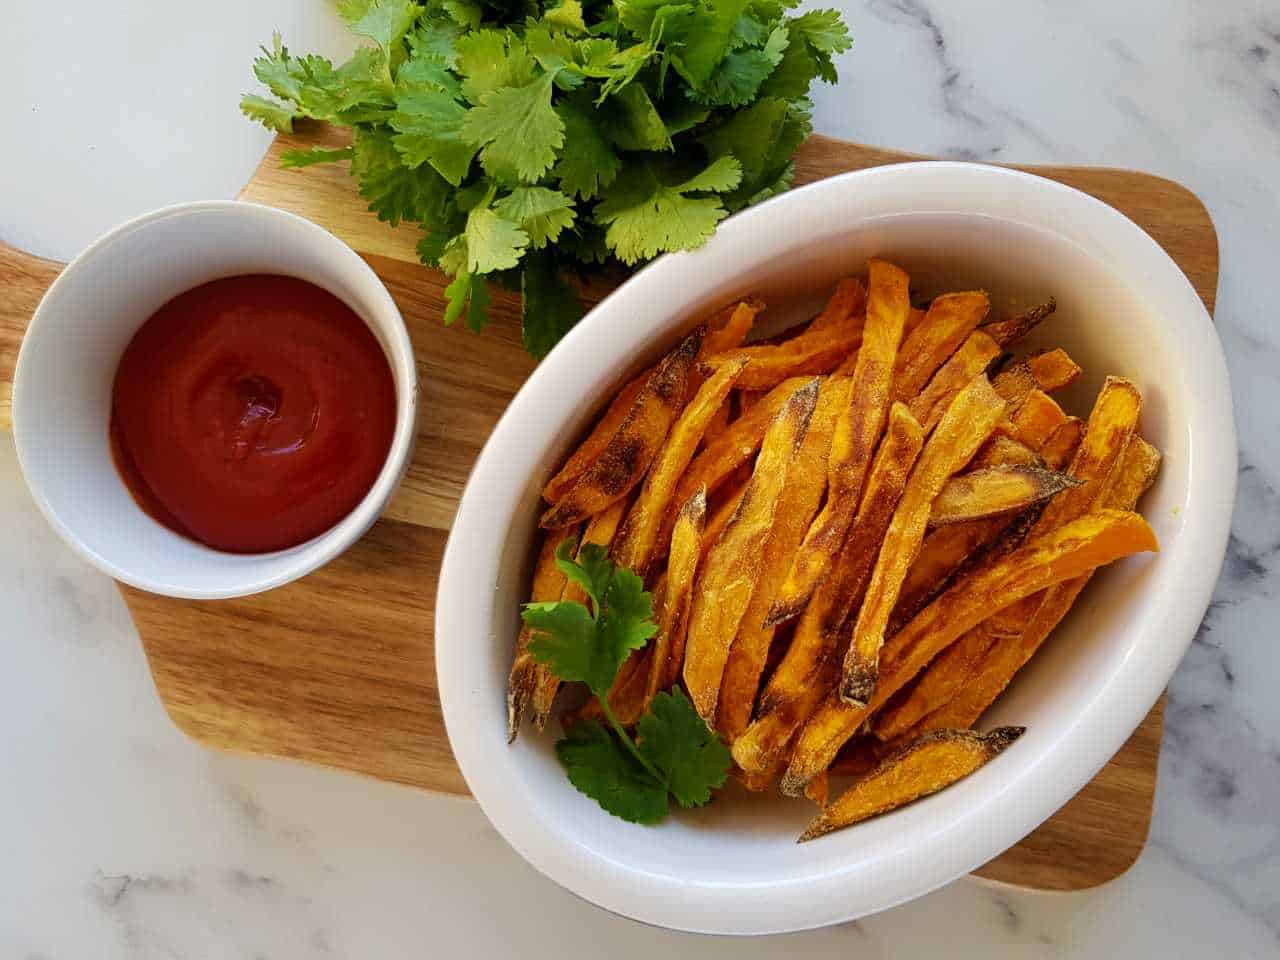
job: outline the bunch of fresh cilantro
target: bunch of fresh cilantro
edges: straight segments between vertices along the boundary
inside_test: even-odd
[[[292,56],[277,37],[253,68],[274,98],[246,95],[240,105],[245,114],[277,130],[289,131],[295,118],[312,118],[354,128],[350,149],[289,151],[282,161],[291,166],[346,160],[371,210],[392,225],[405,221],[421,223],[420,257],[450,275],[445,323],[464,318],[477,331],[487,322],[488,280],[523,293],[523,343],[534,356],[543,356],[578,319],[582,309],[564,271],[584,276],[618,262],[631,267],[661,253],[699,247],[727,214],[787,189],[793,177],[792,155],[811,130],[810,82],[837,80],[832,57],[851,43],[836,10],[789,13],[796,0],[508,0],[340,0],[339,11],[357,35],[372,41],[339,67],[319,56]]]
[[[555,561],[568,578],[579,584],[590,599],[591,607],[572,601],[526,603],[522,616],[534,636],[529,648],[535,660],[548,666],[560,680],[585,683],[598,699],[609,728],[594,720],[577,723],[555,747],[573,785],[610,813],[636,823],[654,823],[667,816],[670,795],[684,807],[704,805],[725,780],[730,764],[730,751],[708,728],[679,688],[657,694],[649,711],[640,718],[634,739],[618,721],[609,706],[607,694],[624,660],[655,634],[652,599],[635,572],[614,566],[603,547],[585,544],[576,562],[573,558],[575,543],[571,538],[558,547]]]

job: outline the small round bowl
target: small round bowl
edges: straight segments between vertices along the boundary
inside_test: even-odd
[[[195,599],[227,598],[260,592],[295,580],[337,556],[363,534],[382,511],[407,467],[414,434],[418,382],[412,348],[400,311],[375,273],[351,248],[320,227],[291,213],[235,200],[172,205],[126,223],[94,242],[68,265],[42,298],[23,340],[14,376],[12,415],[18,460],[35,500],[56,531],[83,557],[113,578],[152,593]],[[213,550],[163,527],[139,508],[115,469],[109,439],[113,379],[122,353],[138,328],[163,304],[180,293],[214,279],[257,272],[302,278],[336,295],[364,319],[385,350],[396,386],[397,422],[387,460],[369,492],[351,513],[322,535],[286,550],[257,554],[233,554]]]
[[[932,890],[991,859],[1029,833],[1086,784],[1126,740],[1163,690],[1202,618],[1223,558],[1235,488],[1236,446],[1226,366],[1209,317],[1187,278],[1150,237],[1115,210],[1082,193],[1042,178],[987,166],[929,162],[877,168],[824,180],[733,216],[699,251],[661,258],[626,283],[587,316],[543,362],[510,405],[478,460],[454,521],[437,593],[436,663],[444,716],[455,756],[474,795],[498,830],[536,868],[585,899],[647,923],[691,931],[756,935],[819,926],[871,913]],[[1161,476],[1141,506],[1160,540],[1161,552],[1131,557],[1100,572],[1056,634],[991,710],[983,725],[1024,724],[1028,731],[993,762],[945,791],[873,820],[804,844],[794,842],[815,809],[805,802],[746,793],[731,783],[707,808],[679,812],[657,827],[636,826],[611,817],[570,785],[553,752],[554,735],[527,728],[510,748],[504,744],[505,687],[535,540],[540,488],[626,373],[651,360],[698,317],[734,297],[756,292],[791,321],[812,314],[842,275],[863,274],[870,254],[901,263],[920,293],[985,287],[997,312],[1057,296],[1059,311],[1018,350],[1061,344],[1086,373],[1061,399],[1070,412],[1084,413],[1106,374],[1130,376],[1145,396],[1140,430],[1165,454]]]

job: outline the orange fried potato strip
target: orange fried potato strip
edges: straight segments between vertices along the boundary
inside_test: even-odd
[[[1056,310],[1056,299],[1051,297],[1048,301],[1012,317],[983,323],[983,330],[1004,347],[1022,338]]]
[[[708,322],[708,331],[701,348],[701,357],[707,358],[738,348],[743,344],[753,327],[755,318],[764,308],[763,302],[755,300],[746,300],[726,309],[724,315]]]
[[[820,384],[817,402],[805,436],[788,471],[785,487],[775,513],[774,526],[768,538],[757,583],[731,648],[722,679],[716,718],[718,731],[731,743],[747,726],[755,700],[761,674],[765,666],[776,628],[764,624],[765,618],[813,516],[817,511],[827,484],[828,459],[836,421],[847,406],[849,386],[848,378],[828,377]]]
[[[829,695],[800,732],[781,784],[784,793],[798,797],[812,778],[827,768],[863,721],[969,629],[1031,595],[1132,553],[1159,549],[1154,534],[1140,514],[1101,509],[1043,533],[997,561],[974,570],[958,579],[885,645],[878,685],[867,706],[852,706],[835,694]]]
[[[587,525],[576,555],[581,556],[582,547],[591,544],[607,547],[613,542],[628,505],[626,498],[616,502],[592,518]],[[533,716],[536,727],[541,731],[549,718],[560,683],[559,679],[544,665],[538,663],[536,686],[533,698]],[[563,582],[563,588],[559,599],[583,603],[587,603],[587,595],[580,585],[573,581]]]
[[[864,338],[854,366],[847,410],[836,424],[829,461],[827,503],[808,531],[769,614],[768,623],[774,626],[798,614],[828,571],[845,538],[861,499],[863,485],[888,414],[890,389],[904,322],[909,309],[908,276],[887,261],[871,260]]]
[[[592,429],[587,438],[543,489],[543,498],[550,503],[557,503],[564,497],[587,469],[597,461],[627,417],[653,371],[646,370],[623,387],[611,402],[605,413]]]
[[[698,328],[681,342],[660,364],[644,385],[623,422],[598,458],[579,477],[568,492],[543,515],[539,524],[545,529],[554,529],[575,523],[602,511],[612,503],[626,495],[641,479],[660,449],[673,421],[684,404],[686,383],[704,335],[704,328]]]
[[[849,354],[857,350],[862,338],[862,323],[860,318],[850,318],[813,332],[807,331],[776,344],[758,344],[744,347],[709,358],[707,363],[713,367],[741,360],[749,361],[749,366],[739,381],[740,388],[754,390],[769,389],[792,377],[828,373],[840,365]]]
[[[903,403],[896,403],[891,410],[885,438],[877,452],[863,498],[849,536],[834,561],[832,572],[818,587],[800,619],[790,645],[762,693],[759,712],[762,717],[799,696],[809,686],[822,663],[832,656],[840,639],[841,627],[863,597],[879,548],[923,444],[923,431]]]
[[[761,557],[792,461],[804,437],[817,400],[820,378],[814,378],[809,384],[794,392],[767,430],[753,474],[738,509],[717,542],[709,551],[695,589],[686,641],[683,678],[695,708],[709,725],[713,724],[723,673],[730,649],[760,573]]]
[[[1015,437],[1033,450],[1041,450],[1056,430],[1067,421],[1067,417],[1057,402],[1037,387],[1030,390],[1010,419]]]
[[[941,730],[925,735],[887,758],[853,785],[834,802],[826,806],[798,839],[801,843],[884,813],[939,791],[971,774],[1004,750],[1024,732],[1024,727],[1001,727],[985,735],[966,730]]]
[[[924,388],[934,374],[971,334],[986,315],[989,308],[989,301],[985,291],[947,293],[933,299],[922,322],[904,341],[894,370],[891,397],[908,403]]]
[[[1014,676],[1030,659],[1069,610],[1092,575],[1090,571],[1073,580],[1061,583],[1040,595],[1037,608],[1014,633],[1003,636],[984,631],[991,642],[982,664],[967,675],[950,701],[940,683],[935,697],[917,704],[896,723],[877,724],[876,735],[884,739],[906,730],[905,721],[911,717],[920,730],[936,729],[940,725],[972,725],[1007,686]],[[1159,469],[1160,453],[1140,437],[1135,436],[1130,442],[1110,488],[1102,498],[1106,506],[1115,509],[1133,509],[1144,492],[1154,481]]]
[[[1047,500],[1078,482],[1066,474],[1033,466],[1004,465],[988,467],[953,476],[945,485],[933,502],[929,518],[930,527],[969,521],[1021,510]]]
[[[1005,405],[984,375],[979,375],[955,397],[923,451],[898,504],[880,549],[854,629],[842,672],[840,696],[852,705],[866,704],[875,688],[880,652],[886,628],[908,570],[918,554],[929,519],[930,506],[952,474],[966,465],[994,430],[1004,413]]]
[[[683,661],[689,612],[696,573],[702,550],[702,541],[706,510],[706,492],[701,489],[680,508],[674,529],[666,573],[664,600],[659,618],[659,629],[653,642],[654,654],[645,694],[645,710],[658,691],[672,686],[678,678]]]
[[[528,627],[522,624],[517,640],[516,652],[509,676],[507,699],[508,723],[508,741],[513,742],[518,734],[521,721],[538,685],[540,665],[536,663],[528,649],[531,633]],[[556,550],[562,541],[576,533],[576,528],[572,527],[544,532],[538,556],[535,562],[531,592],[531,602],[543,602],[559,600],[568,578],[558,567],[555,556]]]
[[[1085,426],[1084,421],[1076,417],[1069,417],[1057,427],[1045,442],[1040,451],[1046,465],[1052,469],[1061,469],[1070,463],[1083,438]]]
[[[642,490],[628,516],[615,551],[614,562],[633,571],[643,579],[647,576],[660,530],[669,510],[679,479],[689,464],[709,424],[746,367],[748,361],[738,360],[720,366],[704,383],[673,425],[645,480]]]
[[[994,378],[993,385],[999,394],[1014,406],[1020,404],[1032,389],[1039,389],[1045,392],[1051,392],[1070,385],[1081,374],[1081,368],[1060,348],[1009,365]]]
[[[954,397],[975,377],[984,372],[1001,353],[1000,346],[982,330],[976,330],[968,336],[959,349],[946,361],[929,382],[927,387],[910,400],[910,410],[924,428],[927,435],[934,429]]]
[[[808,325],[806,332],[814,332],[839,326],[851,318],[865,313],[867,296],[866,288],[858,278],[843,278],[837,282],[836,289],[827,305]]]

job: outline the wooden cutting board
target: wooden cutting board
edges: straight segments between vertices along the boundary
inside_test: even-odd
[[[315,127],[277,141],[244,192],[242,198],[294,211],[328,228],[359,251],[382,277],[401,309],[415,346],[422,393],[415,459],[383,519],[343,557],[301,581],[263,595],[233,601],[197,602],[168,599],[121,587],[143,642],[158,692],[174,722],[195,739],[214,748],[299,759],[445,793],[467,793],[444,732],[433,667],[433,615],[437,573],[458,499],[478,450],[534,364],[520,346],[517,300],[495,290],[491,325],[482,336],[440,326],[444,279],[416,262],[417,230],[406,226],[392,230],[367,213],[343,167],[281,171],[275,161],[283,149],[314,144],[342,146],[341,134]],[[1092,887],[1125,872],[1145,845],[1154,793],[1164,705],[1162,699],[1115,758],[1066,806],[1022,842],[976,872],[981,876],[1033,888],[1064,890]],[[1217,281],[1218,255],[1214,226],[1198,197],[1171,181],[1131,171],[1041,166],[1033,171],[1081,189],[1122,210],[1155,237],[1185,271],[1212,312]],[[20,339],[33,310],[61,266],[0,246],[0,422],[7,422],[9,385]],[[816,136],[803,146],[797,161],[799,182],[918,157]],[[503,749],[501,731],[495,731],[495,749]]]

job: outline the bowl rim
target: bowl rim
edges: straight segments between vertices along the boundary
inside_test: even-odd
[[[381,278],[357,252],[330,231],[296,213],[254,202],[234,199],[178,202],[149,211],[109,229],[69,261],[43,294],[24,333],[15,365],[12,388],[12,430],[20,469],[34,500],[51,527],[75,553],[115,580],[151,593],[183,599],[207,600],[235,598],[263,592],[297,580],[333,560],[361,537],[375,523],[407,470],[415,439],[419,389],[414,350],[403,317]],[[82,266],[106,254],[122,239],[163,220],[210,213],[240,218],[247,229],[264,220],[278,220],[303,233],[309,233],[327,248],[327,258],[350,265],[370,286],[373,307],[368,318],[356,311],[378,336],[396,385],[397,422],[383,467],[360,502],[331,528],[307,541],[282,550],[256,554],[233,554],[242,562],[243,574],[222,587],[198,588],[131,570],[91,547],[69,526],[46,496],[38,479],[33,483],[31,446],[38,441],[25,433],[22,424],[31,352],[28,346],[52,320],[50,305],[63,287],[77,282]],[[270,576],[263,576],[254,560],[274,560],[295,552],[297,560]],[[225,553],[197,544],[212,553]]]
[[[444,719],[456,759],[473,794],[496,829],[534,867],[577,895],[615,913],[673,929],[706,933],[761,934],[807,929],[873,913],[929,892],[991,859],[1033,830],[1092,778],[1136,728],[1167,684],[1204,615],[1225,554],[1236,481],[1236,438],[1226,363],[1208,311],[1182,271],[1150,236],[1116,209],[1074,188],[1022,171],[965,162],[919,161],[845,173],[800,188],[728,218],[702,250],[660,257],[609,295],[564,338],[513,399],[481,452],[459,505],[436,592],[436,668]],[[821,217],[828,196],[919,185],[927,203],[902,213],[938,213],[927,204],[943,189],[945,212],[980,216],[999,206],[1001,218],[1034,225],[1075,243],[1058,218],[1074,218],[1108,232],[1093,250],[1139,267],[1134,289],[1173,304],[1195,390],[1188,409],[1194,415],[1186,503],[1190,508],[1175,549],[1166,552],[1177,580],[1185,585],[1156,618],[1133,629],[1129,635],[1160,636],[1142,669],[1129,662],[1098,683],[1088,704],[1048,750],[1002,789],[987,795],[921,842],[878,852],[876,866],[887,866],[873,890],[852,890],[865,863],[798,880],[723,886],[644,872],[558,838],[511,792],[487,704],[490,691],[476,689],[479,642],[499,642],[484,634],[477,590],[493,591],[467,570],[467,555],[506,536],[504,519],[515,515],[521,492],[502,466],[508,450],[535,446],[524,434],[531,412],[562,388],[584,356],[610,356],[650,346],[658,334],[651,329],[642,336],[609,324],[618,310],[643,309],[645,290],[694,265],[713,270],[756,230],[786,231],[769,218]],[[1040,210],[1028,213],[1016,204],[1032,196]],[[768,910],[762,892],[784,902],[782,909]],[[1082,746],[1074,751],[1060,749],[1067,739]],[[981,788],[972,780],[953,789]]]

